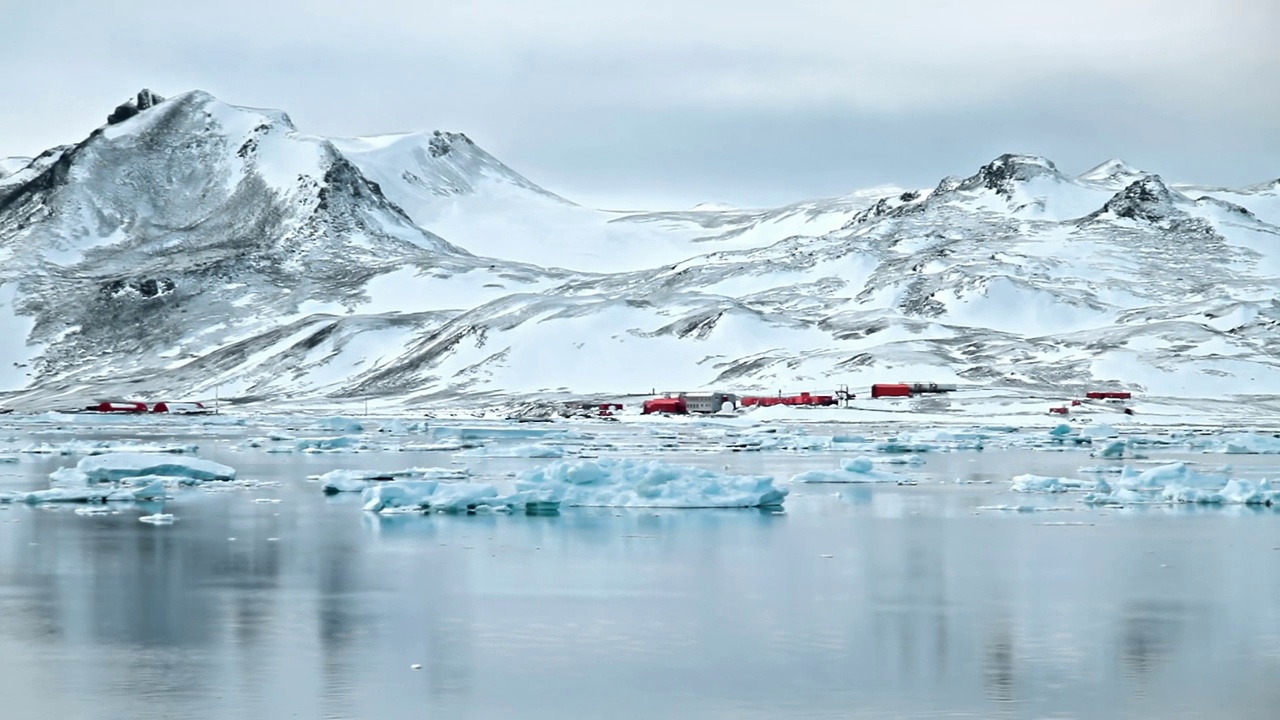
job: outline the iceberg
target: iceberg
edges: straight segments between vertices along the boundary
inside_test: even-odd
[[[791,478],[791,483],[888,483],[907,482],[911,479],[902,475],[876,470],[872,459],[864,456],[851,459],[841,460],[842,471],[811,471],[797,474]]]
[[[321,429],[339,433],[359,433],[364,431],[366,426],[361,422],[350,418],[342,417],[330,417],[318,421],[315,426]]]
[[[349,492],[361,492],[375,484],[402,480],[443,479],[465,479],[471,472],[466,468],[433,468],[413,468],[391,471],[353,470],[335,470],[325,473],[318,478],[322,485],[323,492],[327,495]]]
[[[444,483],[434,480],[399,480],[376,484],[363,491],[364,510],[371,512],[406,511],[455,513],[462,512],[473,513],[485,509],[496,511],[506,511],[529,504],[527,499],[519,495],[501,496],[494,485],[477,483]]]
[[[521,445],[519,446],[495,447],[481,447],[467,450],[457,453],[458,456],[507,458],[563,458],[566,452],[562,447],[546,445]]]
[[[1011,479],[1011,489],[1016,492],[1027,493],[1061,493],[1081,488],[1081,481],[1061,477],[1043,476],[1031,474],[1022,474]]]
[[[774,486],[771,476],[744,476],[730,475],[700,468],[626,458],[555,462],[543,468],[526,471],[516,483],[517,490],[527,498],[545,502],[555,502],[567,507],[719,508],[780,507],[789,491]]]
[[[1133,445],[1129,440],[1122,440],[1117,439],[1109,441],[1100,449],[1092,453],[1093,457],[1108,459],[1119,459],[1123,458],[1136,459],[1141,459],[1145,457],[1141,455],[1134,453],[1132,449]]]
[[[74,469],[62,469],[52,474],[53,479],[64,484],[83,485],[98,483],[116,483],[127,480],[154,476],[183,479],[193,484],[205,481],[226,481],[235,479],[236,471],[231,467],[207,460],[196,458],[171,458],[142,453],[113,453],[86,457],[80,460]]]
[[[198,446],[186,444],[164,444],[103,441],[72,441],[59,445],[44,443],[34,444],[17,451],[24,454],[35,455],[96,455],[121,452],[167,454],[190,454],[198,452]]]
[[[368,443],[359,437],[340,436],[328,438],[310,438],[297,440],[292,447],[272,447],[267,452],[278,453],[300,452],[307,453],[345,453],[368,449],[370,447]]]
[[[24,503],[29,504],[62,503],[142,502],[164,499],[166,492],[165,485],[160,482],[151,482],[139,487],[118,488],[114,487],[80,487],[76,488],[58,487],[37,491],[0,493],[0,503]]]
[[[1221,438],[1211,451],[1219,453],[1232,454],[1280,454],[1280,438],[1252,433],[1240,433]]]

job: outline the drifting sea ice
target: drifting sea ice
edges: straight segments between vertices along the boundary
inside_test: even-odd
[[[480,447],[462,451],[456,454],[461,457],[526,458],[562,458],[565,454],[564,448],[558,446],[544,445],[522,445],[518,446],[496,447]]]
[[[1280,438],[1250,433],[1240,433],[1223,437],[1208,449],[1208,452],[1231,454],[1280,454]]]
[[[145,477],[172,478],[183,484],[194,484],[205,481],[226,481],[235,479],[236,471],[231,467],[207,460],[196,458],[173,458],[137,453],[115,453],[85,457],[73,468],[64,468],[51,474],[51,478],[56,484],[73,486],[127,481]]]
[[[626,459],[601,459],[576,461],[559,461],[545,467],[524,472],[516,482],[516,492],[502,496],[494,485],[475,483],[450,483],[433,480],[402,480],[376,483],[363,491],[364,509],[374,512],[433,511],[450,512],[505,511],[548,512],[563,507],[714,508],[781,507],[788,490],[775,487],[771,477],[727,475],[708,470],[653,461]]]
[[[314,426],[321,429],[339,433],[359,433],[365,431],[365,425],[360,421],[344,417],[332,417],[322,419],[316,422]]]
[[[328,438],[310,438],[296,440],[292,446],[272,447],[266,451],[270,453],[284,453],[299,452],[312,454],[321,453],[352,453],[369,449],[371,445],[360,437],[340,436]]]
[[[887,483],[908,482],[912,481],[907,476],[876,470],[872,459],[864,456],[853,459],[845,459],[841,461],[842,471],[811,471],[797,474],[791,478],[791,483]]]
[[[342,470],[334,470],[319,476],[323,492],[328,495],[346,492],[361,492],[376,483],[407,480],[418,480],[465,479],[471,472],[466,468],[433,468],[412,468],[394,471]]]
[[[557,462],[545,467],[524,472],[515,485],[521,493],[530,493],[539,500],[557,502],[564,506],[597,507],[712,508],[775,507],[782,505],[788,490],[775,487],[771,476],[742,476],[725,474],[705,469],[671,464],[655,460],[646,461],[624,458]]]
[[[1060,493],[1087,488],[1092,489],[1098,489],[1100,485],[1106,485],[1100,481],[1086,481],[1070,478],[1022,474],[1011,479],[1011,489],[1016,492],[1029,493]]]
[[[1223,505],[1227,503],[1241,503],[1245,505],[1271,505],[1280,499],[1280,489],[1266,479],[1254,484],[1248,480],[1230,479],[1223,474],[1199,473],[1189,468],[1185,462],[1173,462],[1143,471],[1125,468],[1109,483],[1104,479],[1090,480],[1044,477],[1040,475],[1019,475],[1010,481],[1014,492],[1058,493],[1090,489],[1079,500],[1087,505],[1148,505],[1152,503],[1202,503],[1206,505]]]
[[[501,496],[494,485],[478,483],[444,483],[434,480],[398,480],[374,484],[363,491],[364,510],[372,512],[404,511],[435,512],[475,512],[483,509],[504,511],[527,505],[527,499],[517,496]]]
[[[58,445],[43,443],[30,445],[15,452],[33,455],[97,455],[121,452],[156,454],[190,454],[198,451],[198,446],[187,444],[164,444],[105,441],[72,441]]]
[[[1103,447],[1095,451],[1091,454],[1093,457],[1107,459],[1144,459],[1146,456],[1141,455],[1134,453],[1132,443],[1127,440],[1121,440],[1117,439],[1108,441]]]
[[[164,499],[166,491],[163,482],[151,482],[140,487],[56,487],[40,491],[0,493],[0,503],[22,503],[33,504],[56,503],[73,503],[138,502]]]

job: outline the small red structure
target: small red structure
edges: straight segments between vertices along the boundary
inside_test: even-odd
[[[871,388],[871,394],[873,398],[888,397],[912,397],[912,389],[910,385],[904,384],[873,384]]]
[[[161,401],[152,406],[151,412],[156,413],[189,414],[199,414],[208,412],[208,408],[199,402],[171,402]]]
[[[808,392],[803,392],[793,395],[763,396],[745,396],[741,398],[741,406],[746,407],[758,406],[765,407],[780,405],[795,406],[832,406],[837,405],[838,401],[834,395],[815,395]]]
[[[677,398],[668,397],[666,398],[656,398],[644,401],[642,408],[642,414],[688,414],[688,409],[687,404],[683,398]]]
[[[624,405],[620,403],[601,403],[598,408],[598,414],[602,417],[612,417],[615,410],[620,411],[624,409]]]
[[[1069,409],[1064,406],[1062,407],[1051,407],[1048,411],[1052,414],[1067,415],[1069,414]]]
[[[106,401],[88,407],[85,409],[92,412],[113,413],[144,413],[148,412],[148,407],[146,403],[138,402],[116,402]]]
[[[1091,391],[1086,393],[1087,399],[1121,399],[1126,400],[1132,398],[1132,393],[1127,391]]]
[[[1082,401],[1077,399],[1071,401],[1071,406],[1080,406],[1082,405]]]

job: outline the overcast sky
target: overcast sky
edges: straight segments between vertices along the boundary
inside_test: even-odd
[[[285,109],[305,133],[355,135],[438,128],[462,131],[518,171],[571,199],[604,206],[687,206],[704,200],[764,206],[880,185],[931,186],[947,174],[968,174],[1003,151],[1041,154],[1073,174],[1115,155],[1175,181],[1241,185],[1280,177],[1280,3],[1275,0],[913,0],[641,0],[361,0],[222,0],[192,8],[167,0],[0,0],[0,155],[25,155],[85,137],[117,103],[145,86],[167,96],[198,87],[230,103]]]

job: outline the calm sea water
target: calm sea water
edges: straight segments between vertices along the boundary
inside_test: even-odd
[[[154,527],[136,521],[151,506],[98,517],[26,506],[0,508],[0,693],[6,718],[886,718],[891,717],[1274,718],[1280,700],[1280,512],[1234,508],[1087,509],[1070,498],[1008,493],[1006,479],[1020,473],[1070,474],[1093,461],[1083,452],[995,451],[950,453],[929,458],[916,486],[797,486],[781,514],[755,511],[566,510],[557,516],[374,516],[361,512],[358,496],[327,498],[306,477],[338,467],[387,469],[451,463],[449,453],[277,454],[231,448],[245,428],[202,439],[200,456],[234,465],[243,477],[280,483],[252,489],[182,491],[163,508],[179,518],[173,526]],[[785,477],[802,470],[833,467],[838,454],[670,454],[663,459]],[[44,488],[50,470],[75,463],[75,457],[28,458],[0,468],[0,490]],[[1280,477],[1280,458],[1233,458],[1245,474]],[[478,472],[499,473],[549,461],[489,459],[471,463]],[[1006,503],[1064,509],[1029,514],[980,509]]]

